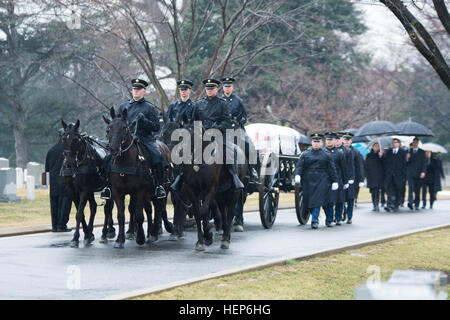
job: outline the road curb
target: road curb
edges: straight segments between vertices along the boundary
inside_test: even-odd
[[[230,269],[194,278],[174,282],[167,284],[134,291],[116,295],[108,296],[101,300],[121,300],[141,297],[150,294],[164,291],[178,287],[203,281],[250,271],[254,271],[273,266],[285,264],[286,261],[291,260],[301,261],[311,259],[316,257],[325,256],[338,253],[349,250],[390,241],[413,234],[434,230],[449,228],[450,227],[450,223],[446,224],[418,229],[396,234],[364,241],[324,250],[318,251],[314,253],[306,254],[302,255],[288,256],[244,267]]]

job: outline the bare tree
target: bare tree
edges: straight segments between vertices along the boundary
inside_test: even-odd
[[[380,0],[397,18],[402,24],[404,28],[407,32],[414,46],[429,63],[434,69],[441,79],[444,84],[450,89],[450,69],[448,64],[436,42],[433,36],[424,24],[420,22],[418,18],[413,14],[401,0]],[[450,16],[447,8],[447,4],[442,0],[433,0],[434,9],[442,25],[447,32],[447,38],[450,34]],[[412,1],[412,4],[417,6],[417,1]],[[426,1],[421,2],[426,6]]]

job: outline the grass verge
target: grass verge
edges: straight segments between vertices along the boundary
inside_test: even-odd
[[[411,235],[395,240],[354,250],[349,250],[338,254],[301,261],[289,260],[283,265],[266,268],[259,270],[200,282],[137,298],[148,300],[200,299],[204,300],[213,299],[262,299],[287,299],[291,300],[312,299],[354,299],[355,290],[359,285],[364,284],[372,273],[367,273],[369,266],[379,266],[381,273],[381,281],[386,281],[394,270],[437,270],[444,271],[450,279],[450,227]],[[450,297],[450,285],[446,289]]]

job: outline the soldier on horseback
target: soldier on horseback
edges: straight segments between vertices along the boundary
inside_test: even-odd
[[[221,98],[217,97],[220,81],[215,79],[204,79],[203,83],[206,89],[206,96],[203,98],[197,101],[193,111],[193,120],[201,121],[205,130],[213,128],[219,129],[222,133],[225,138],[226,129],[231,129],[232,127],[231,117],[225,100]],[[229,172],[233,178],[233,185],[235,189],[243,189],[244,186],[237,175],[237,169],[235,163],[227,164],[226,165]]]
[[[156,138],[152,134],[152,132],[157,132],[160,128],[158,113],[158,109],[144,98],[148,84],[146,81],[139,79],[132,79],[132,99],[123,103],[116,113],[121,114],[124,109],[127,109],[127,118],[130,125],[130,130],[135,133],[139,143],[143,147],[144,155],[152,171],[156,186],[155,195],[158,199],[165,198],[166,194],[162,184],[164,181],[164,171],[167,164],[162,155],[156,142]]]

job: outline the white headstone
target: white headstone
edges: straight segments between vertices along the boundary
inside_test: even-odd
[[[5,158],[0,157],[0,168],[9,168],[9,160]]]
[[[16,185],[16,181],[15,170],[12,168],[0,168],[0,202],[19,202],[21,197],[17,197],[16,192],[17,192]]]
[[[26,193],[27,200],[34,200],[35,198],[35,180],[33,176],[27,176]]]
[[[16,171],[16,186],[17,190],[22,189],[24,180],[23,173],[23,169],[19,167],[15,169]]]
[[[28,176],[32,176],[34,177],[35,185],[36,188],[45,188],[42,184],[42,174],[45,170],[45,166],[42,164],[35,162],[29,162],[27,165],[27,174]]]
[[[27,169],[25,169],[27,168],[23,169],[23,183],[25,183],[26,185],[27,180],[26,182],[27,176]]]

